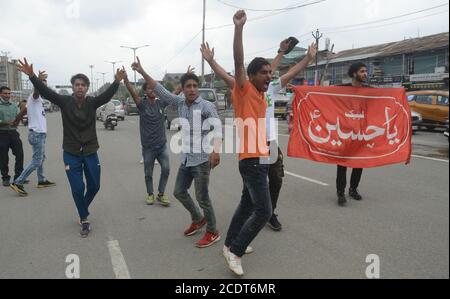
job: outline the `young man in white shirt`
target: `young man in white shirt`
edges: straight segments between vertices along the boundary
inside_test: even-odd
[[[26,167],[21,174],[10,186],[13,190],[21,196],[26,196],[28,195],[23,186],[26,180],[31,174],[33,171],[37,170],[38,182],[37,188],[44,188],[56,185],[45,178],[43,164],[45,160],[45,145],[47,134],[47,126],[45,110],[43,106],[44,100],[36,89],[35,89],[32,95],[28,98],[27,103],[28,126],[29,132],[28,138],[29,142],[32,147],[32,160]],[[39,73],[39,77],[45,84],[47,81],[47,76],[44,71]]]

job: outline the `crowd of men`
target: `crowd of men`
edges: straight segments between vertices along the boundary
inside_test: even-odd
[[[6,87],[0,87],[0,164],[3,186],[9,187],[22,196],[27,196],[24,186],[32,172],[36,170],[38,178],[38,189],[56,185],[47,179],[44,173],[45,145],[47,131],[46,118],[43,101],[47,100],[60,107],[63,124],[63,156],[66,173],[79,216],[80,236],[87,237],[91,231],[89,208],[100,188],[100,162],[97,152],[99,148],[96,130],[96,109],[110,101],[123,81],[139,110],[142,150],[148,206],[158,202],[167,208],[171,204],[166,188],[170,173],[169,148],[164,125],[164,109],[168,106],[176,106],[180,118],[187,124],[182,129],[183,144],[187,144],[182,153],[173,194],[190,214],[192,222],[184,232],[184,236],[193,236],[206,227],[205,235],[195,243],[201,249],[221,241],[222,235],[217,228],[214,206],[209,194],[210,172],[219,165],[223,137],[214,120],[219,119],[218,112],[213,104],[199,96],[200,79],[190,70],[181,79],[180,94],[171,93],[149,75],[144,69],[139,58],[130,66],[145,79],[142,98],[129,81],[125,68],[117,70],[113,84],[102,94],[95,97],[87,95],[90,84],[89,78],[81,73],[71,78],[73,92],[71,96],[59,95],[47,86],[47,74],[41,70],[36,76],[32,65],[25,59],[19,62],[19,69],[28,76],[35,88],[25,107],[19,107],[11,102],[11,90]],[[283,154],[277,143],[277,133],[275,127],[275,96],[314,60],[317,54],[317,44],[310,45],[306,57],[279,78],[273,78],[273,74],[281,60],[293,47],[292,38],[282,41],[277,55],[271,64],[265,58],[254,58],[245,70],[244,61],[243,32],[247,18],[245,12],[241,10],[234,15],[235,32],[233,45],[235,69],[235,77],[231,76],[214,60],[214,51],[207,43],[201,46],[202,55],[217,75],[224,80],[232,92],[233,105],[236,119],[254,119],[255,126],[246,129],[238,128],[240,142],[239,169],[243,183],[241,200],[231,220],[225,239],[223,254],[231,270],[240,277],[244,274],[241,258],[254,250],[249,246],[267,223],[275,232],[283,229],[275,211],[283,184],[284,170]],[[29,113],[28,139],[33,151],[31,162],[23,169],[24,157],[22,143],[16,127],[24,113]],[[195,149],[196,137],[191,128],[195,127],[195,117],[201,117],[201,123],[210,121],[212,126],[203,126],[199,133],[202,140],[212,132],[211,127],[216,126],[210,148],[203,146]],[[353,86],[362,87],[367,78],[367,68],[362,64],[354,64],[349,72]],[[337,188],[339,205],[345,206],[346,168],[338,166]],[[351,183],[350,196],[357,200],[363,199],[357,190],[362,173],[360,169],[353,172]],[[154,190],[153,172],[156,161],[162,166],[158,190]],[[9,173],[9,148],[15,157],[15,172],[12,180]],[[189,191],[194,183],[196,201],[190,196]]]

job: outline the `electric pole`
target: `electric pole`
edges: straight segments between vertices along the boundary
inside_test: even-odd
[[[202,35],[202,42],[204,45],[205,41],[205,32],[206,14],[206,0],[203,0],[203,18]],[[205,82],[205,61],[202,55],[202,78],[201,76],[202,86],[203,86]]]
[[[94,78],[93,73],[94,65],[91,65],[89,66],[91,70],[91,90],[93,94],[95,92],[94,88],[95,90],[94,83]]]
[[[113,70],[112,77],[113,75],[113,80],[110,82],[113,83],[115,79],[115,77],[116,71],[115,66],[117,63],[121,63],[123,61],[106,61],[104,62],[112,64]]]
[[[318,66],[319,48],[319,44],[320,40],[323,36],[324,35],[319,32],[319,28],[318,30],[317,28],[316,33],[312,32],[312,35],[315,40],[316,40],[317,52],[316,58],[315,71],[315,79],[314,86],[317,86],[318,76]]]

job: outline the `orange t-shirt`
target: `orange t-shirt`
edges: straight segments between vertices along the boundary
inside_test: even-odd
[[[236,83],[235,85],[232,96],[235,115],[235,123],[237,128],[240,141],[240,146],[239,159],[242,160],[252,158],[269,157],[269,150],[267,145],[266,124],[266,118],[267,102],[265,98],[264,92],[260,92],[247,80],[242,90]]]

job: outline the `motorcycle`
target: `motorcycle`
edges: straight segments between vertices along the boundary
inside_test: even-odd
[[[104,122],[104,126],[106,130],[107,129],[115,130],[115,128],[118,124],[118,119],[117,115],[113,114],[111,114],[107,116]]]

